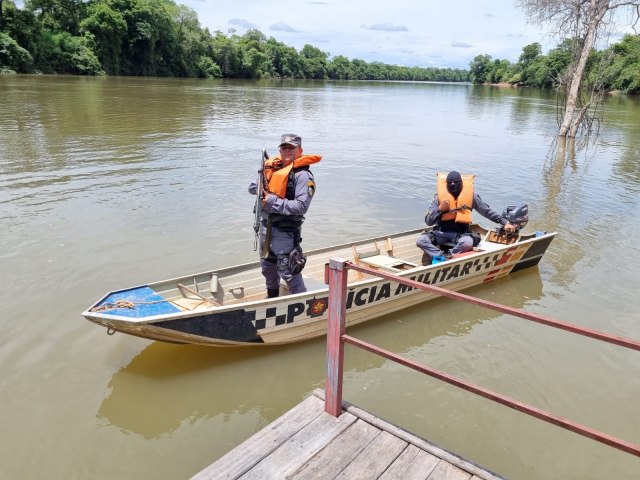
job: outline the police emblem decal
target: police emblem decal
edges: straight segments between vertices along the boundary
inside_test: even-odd
[[[325,313],[328,307],[328,297],[318,299],[314,298],[307,302],[309,306],[307,310],[307,315],[312,318],[321,316]]]

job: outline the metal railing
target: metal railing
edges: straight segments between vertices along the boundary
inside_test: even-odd
[[[432,285],[425,284],[390,273],[361,266],[342,259],[331,259],[327,267],[326,272],[329,288],[327,353],[327,371],[325,391],[325,411],[337,418],[342,412],[342,394],[344,355],[344,344],[348,343],[478,395],[516,410],[626,452],[640,457],[640,446],[617,438],[483,388],[416,362],[345,334],[347,278],[350,269],[430,292],[543,324],[635,350],[640,351],[640,342],[559,321],[547,316],[533,313],[480,299]]]

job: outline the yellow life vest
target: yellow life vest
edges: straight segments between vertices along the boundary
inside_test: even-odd
[[[463,223],[470,224],[472,220],[471,209],[473,204],[474,190],[474,181],[475,175],[465,174],[461,175],[462,179],[462,189],[457,199],[451,195],[447,189],[447,173],[437,173],[437,193],[439,201],[448,200],[451,210],[467,205],[470,209],[462,209],[452,213],[443,213],[441,217],[441,221],[446,221],[455,220],[456,223]]]
[[[264,169],[264,173],[269,187],[269,191],[281,198],[285,198],[289,175],[292,169],[308,166],[318,162],[322,159],[322,155],[302,155],[296,159],[286,167],[282,167],[282,161],[280,157],[275,157],[265,162]]]

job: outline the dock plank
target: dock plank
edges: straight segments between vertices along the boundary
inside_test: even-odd
[[[427,478],[427,480],[470,480],[472,476],[471,474],[467,472],[456,466],[444,461],[441,461]]]
[[[301,430],[305,426],[314,420],[323,413],[323,405],[319,403],[317,398],[310,396],[253,436],[222,457],[217,461],[194,476],[191,480],[226,479],[233,479],[238,478]]]
[[[446,450],[420,437],[415,436],[409,432],[349,403],[344,401],[344,410],[349,412],[369,423],[390,433],[445,461],[485,480],[504,480],[504,478]],[[323,398],[325,392],[317,390],[313,394]]]
[[[324,390],[315,390],[312,395],[249,439],[197,474],[191,480],[218,479],[307,479],[311,478],[334,479],[360,479],[381,478],[385,480],[401,479],[456,480],[505,480],[496,474],[462,458],[344,401],[343,412],[337,419],[324,411]]]
[[[364,480],[374,478],[378,478],[401,453],[408,445],[406,442],[384,431],[382,431],[366,448],[362,450],[350,464],[338,475],[334,478],[341,480]]]
[[[353,458],[367,446],[375,437],[381,433],[381,430],[359,419],[340,435],[334,439],[334,441],[316,455],[293,475],[289,479],[294,480],[319,479],[333,478],[341,472],[348,464],[352,462]]]
[[[344,413],[338,418],[323,412],[324,403],[316,398],[317,406],[323,413],[306,426],[276,449],[268,456],[240,477],[244,480],[256,479],[261,480],[268,478],[286,478],[302,467],[308,460],[315,455],[356,421],[357,417]]]
[[[392,480],[396,479],[409,480],[425,480],[433,471],[441,460],[433,455],[420,449],[413,445],[409,445],[384,473],[380,476],[380,480]]]

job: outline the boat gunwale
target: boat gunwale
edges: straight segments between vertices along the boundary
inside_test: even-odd
[[[89,311],[111,295],[142,287],[152,287],[162,284],[177,283],[181,280],[214,273],[220,274],[225,271],[237,269],[243,270],[259,267],[260,261],[205,271],[189,275],[185,275],[155,282],[108,292],[97,301],[87,310],[82,313],[84,317],[95,323],[105,326],[105,322],[119,322],[134,325],[152,325],[160,321],[184,319],[193,317],[197,317],[213,313],[223,313],[241,308],[283,303],[289,303],[301,298],[328,292],[328,286],[300,293],[269,299],[259,299],[225,305],[207,307],[197,310],[176,312],[137,318]],[[558,232],[545,232],[540,236],[535,236],[535,233],[520,235],[530,237],[511,244],[495,244],[501,246],[492,250],[475,251],[469,255],[449,260],[446,264],[453,265],[475,257],[489,254],[529,243],[534,243],[545,237],[554,237]],[[333,246],[320,248],[306,252],[307,256],[319,254],[360,244],[366,244],[371,242],[404,236],[424,231],[425,227],[391,234],[373,237],[355,242],[348,242]],[[421,265],[399,272],[398,275],[403,276],[412,275],[433,268],[438,268],[442,265],[437,264]],[[349,289],[363,286],[369,283],[375,283],[381,281],[380,276],[356,280],[348,284]],[[493,231],[478,224],[474,224],[487,231],[487,233]],[[438,282],[439,285],[446,284],[446,282]],[[540,253],[541,257],[545,252]]]

